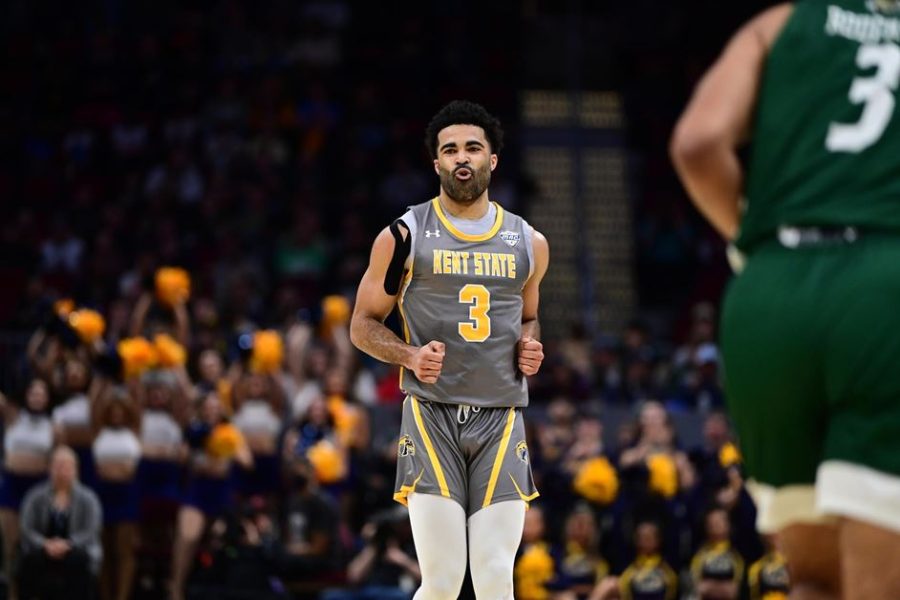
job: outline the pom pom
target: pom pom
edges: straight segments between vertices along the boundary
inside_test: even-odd
[[[232,458],[245,443],[244,435],[233,425],[229,423],[222,423],[215,426],[207,439],[206,446],[206,451],[215,458]]]
[[[277,331],[271,330],[257,331],[253,336],[253,343],[250,361],[250,370],[257,373],[264,373],[268,374],[277,373],[281,368],[284,357],[284,345],[280,335]]]
[[[53,303],[53,312],[62,319],[66,319],[75,307],[74,301],[70,298],[62,298]]]
[[[742,462],[742,456],[739,450],[734,444],[729,442],[723,445],[720,450],[718,456],[721,466],[726,469]]]
[[[324,298],[322,302],[322,323],[327,327],[346,324],[349,321],[351,313],[350,304],[344,296],[338,295],[329,295]]]
[[[546,586],[554,576],[555,567],[553,559],[545,543],[536,543],[527,547],[516,562],[514,569],[514,574],[516,582],[517,596],[529,600],[546,600],[550,598],[550,594]]]
[[[578,470],[573,483],[574,491],[590,501],[598,504],[607,505],[614,501],[617,495],[619,484],[617,472],[605,457],[597,457],[585,461]]]
[[[676,465],[673,459],[669,455],[658,453],[650,456],[647,460],[647,467],[649,471],[649,485],[650,489],[667,499],[674,497],[678,489],[678,478]]]
[[[320,483],[327,484],[335,483],[343,479],[346,474],[346,466],[344,458],[341,451],[331,442],[327,440],[321,440],[309,448],[306,453],[306,456],[313,468],[317,479]]]
[[[79,309],[68,314],[68,324],[77,334],[79,338],[83,343],[90,344],[102,337],[106,326],[105,320],[101,314],[96,311],[89,309]]]
[[[346,447],[353,447],[360,418],[360,416],[355,407],[347,403],[345,399],[339,395],[332,395],[327,398],[327,404],[328,410],[334,422],[335,432],[340,443]]]
[[[169,335],[165,334],[159,334],[154,337],[154,345],[157,356],[157,362],[162,367],[175,367],[182,366],[186,363],[187,355],[185,348]]]
[[[157,360],[156,349],[149,341],[142,337],[135,337],[133,338],[125,338],[118,343],[117,350],[124,366],[123,373],[125,379],[130,379],[139,376],[147,370],[155,366]]]
[[[160,302],[169,306],[174,306],[185,303],[190,298],[191,282],[190,277],[186,270],[174,267],[164,267],[157,270],[155,277],[155,284],[157,297]]]

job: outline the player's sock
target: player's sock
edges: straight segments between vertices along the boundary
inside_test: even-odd
[[[413,600],[457,600],[465,575],[467,550],[466,543],[466,522],[465,511],[456,501],[444,497],[426,494],[413,493],[409,497],[408,502],[411,525],[422,578],[421,586],[414,596]]]
[[[513,600],[513,571],[516,553],[520,544],[523,530],[526,505],[521,499],[496,503],[478,511],[469,518],[469,536],[470,566],[474,590],[478,600]]]

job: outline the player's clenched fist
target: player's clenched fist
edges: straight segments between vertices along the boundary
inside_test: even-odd
[[[541,342],[530,337],[524,337],[519,340],[518,351],[518,366],[521,372],[526,375],[533,375],[537,373],[544,358],[543,347]]]
[[[445,347],[444,343],[436,341],[431,341],[417,349],[410,362],[409,369],[413,371],[416,377],[423,383],[435,383],[441,371],[445,351]]]

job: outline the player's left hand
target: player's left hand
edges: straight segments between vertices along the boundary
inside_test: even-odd
[[[518,367],[523,374],[529,376],[537,373],[544,358],[543,347],[541,342],[530,337],[524,337],[519,340],[518,349]]]

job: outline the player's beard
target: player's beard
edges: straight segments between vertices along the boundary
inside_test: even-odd
[[[452,171],[441,168],[439,170],[441,185],[448,197],[459,204],[471,205],[483,194],[490,184],[491,172],[489,164],[480,169],[468,167],[472,172],[472,176],[467,180],[458,180],[454,174],[458,167]]]

